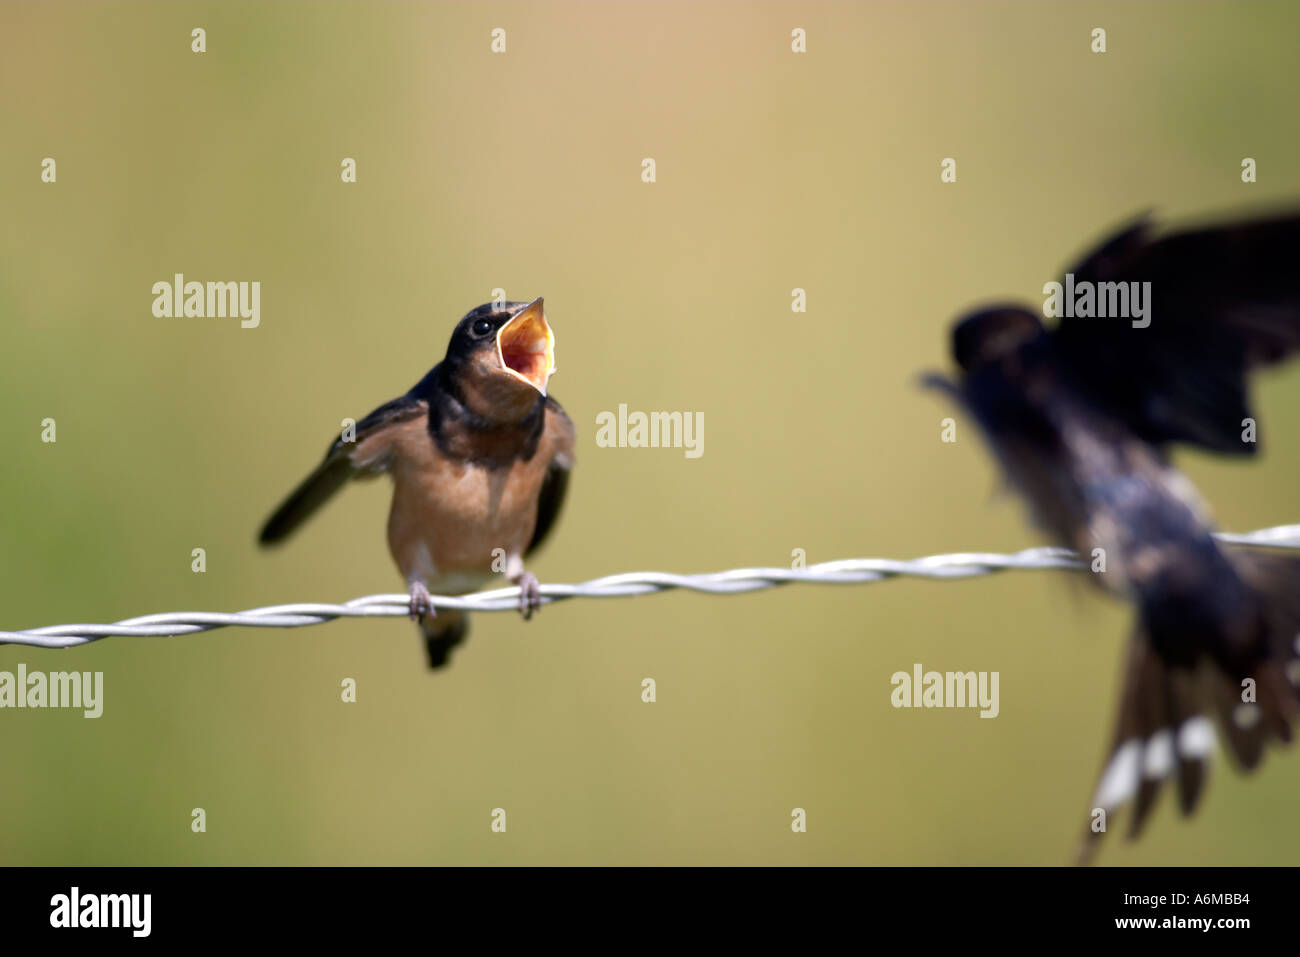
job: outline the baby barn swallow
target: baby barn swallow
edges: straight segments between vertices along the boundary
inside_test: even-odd
[[[389,473],[394,481],[388,528],[389,550],[410,590],[410,616],[421,625],[431,669],[446,666],[451,650],[465,639],[469,624],[463,611],[434,609],[429,592],[457,595],[475,590],[494,577],[494,560],[503,557],[505,577],[521,587],[520,611],[526,620],[541,605],[537,578],[525,570],[524,560],[542,543],[557,519],[574,461],[574,425],[546,388],[555,369],[554,337],[540,298],[528,303],[483,304],[469,312],[455,327],[444,358],[407,393],[379,407],[355,425],[355,441],[334,441],[322,462],[266,521],[259,538],[262,546],[280,543],[350,479]]]
[[[1299,715],[1300,557],[1224,545],[1215,540],[1208,508],[1188,479],[1170,465],[1168,448],[1181,442],[1228,455],[1253,455],[1258,446],[1247,438],[1249,372],[1300,351],[1300,285],[1295,282],[1294,256],[1300,247],[1300,216],[1291,215],[1158,235],[1145,218],[1111,238],[1072,269],[1074,286],[1119,283],[1149,283],[1146,319],[1070,317],[1047,329],[1034,310],[1012,305],[983,309],[958,321],[952,331],[952,354],[962,373],[957,382],[928,378],[960,401],[978,422],[1010,483],[1028,499],[1034,519],[1058,542],[1088,558],[1104,548],[1105,571],[1092,576],[1096,583],[1136,604],[1138,615],[1128,654],[1117,729],[1092,805],[1107,812],[1133,799],[1130,837],[1138,835],[1164,779],[1176,778],[1182,813],[1191,814],[1202,791],[1216,716],[1234,756],[1245,771],[1256,767],[1270,738],[1289,743]],[[1100,836],[1093,813],[1082,855],[1086,857]],[[1252,678],[1255,698],[1242,693]]]

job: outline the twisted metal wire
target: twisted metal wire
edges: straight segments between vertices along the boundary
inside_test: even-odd
[[[543,605],[573,598],[616,598],[680,589],[709,594],[738,594],[795,583],[859,584],[899,577],[945,580],[975,577],[1013,570],[1053,569],[1084,570],[1089,566],[1073,550],[1055,547],[1039,547],[1012,553],[958,553],[935,555],[911,560],[849,559],[820,563],[801,568],[757,567],[702,574],[635,572],[607,576],[576,584],[542,584],[540,588]],[[173,637],[233,626],[293,628],[319,624],[340,618],[401,617],[409,613],[409,597],[404,594],[381,594],[357,598],[342,604],[298,603],[270,606],[233,613],[195,612],[158,613],[107,624],[74,624],[49,626],[13,632],[0,631],[0,644],[18,644],[50,648],[67,648],[110,637]],[[513,586],[459,596],[432,596],[434,608],[482,612],[514,611],[519,608],[520,588]],[[1300,525],[1288,525],[1239,534],[1220,533],[1215,537],[1227,543],[1300,549]]]

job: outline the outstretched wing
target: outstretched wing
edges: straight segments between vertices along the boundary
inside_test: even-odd
[[[336,440],[330,447],[321,463],[278,508],[265,524],[259,536],[259,543],[264,546],[277,543],[285,539],[350,479],[360,474],[380,472],[387,466],[384,433],[392,426],[428,413],[428,403],[409,394],[384,404],[356,424],[355,441]]]
[[[1149,325],[1138,327],[1123,318],[1063,318],[1053,335],[1060,357],[1072,374],[1144,439],[1158,443],[1182,441],[1225,453],[1252,454],[1256,444],[1242,441],[1243,419],[1250,417],[1247,376],[1252,369],[1285,359],[1300,351],[1300,283],[1296,282],[1296,256],[1300,246],[1300,213],[1294,213],[1158,235],[1147,216],[1110,238],[1072,269],[1076,289],[1083,283],[1149,283]]]

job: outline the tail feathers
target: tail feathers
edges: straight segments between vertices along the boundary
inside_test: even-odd
[[[322,505],[352,477],[355,470],[347,455],[332,455],[322,462],[279,507],[262,528],[258,542],[264,546],[278,543],[287,537]]]
[[[1203,793],[1216,740],[1214,719],[1236,764],[1247,773],[1260,765],[1269,742],[1290,743],[1300,718],[1300,557],[1269,552],[1233,551],[1231,560],[1251,589],[1263,633],[1258,658],[1248,666],[1232,667],[1206,653],[1193,667],[1169,663],[1159,655],[1144,626],[1139,625],[1130,642],[1117,729],[1094,796],[1088,827],[1077,860],[1085,864],[1097,849],[1112,813],[1132,802],[1129,837],[1138,837],[1166,780],[1175,779],[1181,813],[1191,815]]]
[[[1133,707],[1143,712],[1133,724],[1137,740],[1142,742],[1142,767],[1129,828],[1130,838],[1138,835],[1151,813],[1164,781],[1169,778],[1175,778],[1180,809],[1185,816],[1194,811],[1203,792],[1207,775],[1206,761],[1213,746],[1213,727],[1199,713],[1192,676],[1185,672],[1166,667],[1149,655],[1142,665],[1148,671],[1146,683],[1140,687]]]
[[[425,616],[419,624],[425,643],[430,668],[434,670],[441,669],[449,664],[452,650],[465,640],[469,631],[469,617],[463,612],[448,609],[439,612],[433,616]]]
[[[1083,843],[1079,850],[1078,863],[1087,863],[1109,829],[1111,816],[1128,803],[1134,804],[1127,833],[1134,839],[1145,825],[1166,780],[1175,778],[1180,808],[1184,815],[1194,812],[1208,779],[1208,762],[1214,748],[1215,735],[1193,671],[1166,664],[1156,652],[1140,627],[1131,639],[1115,737],[1095,791]]]
[[[1272,740],[1288,745],[1300,720],[1300,557],[1294,553],[1238,548],[1229,553],[1257,598],[1263,623],[1263,655],[1253,668],[1248,669],[1230,684],[1233,697],[1223,694],[1220,712],[1226,728],[1230,714],[1236,733],[1230,732],[1229,739],[1242,766],[1248,770],[1258,765],[1264,744]],[[1253,686],[1245,680],[1253,678]]]

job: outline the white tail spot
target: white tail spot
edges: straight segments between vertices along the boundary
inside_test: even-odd
[[[1178,730],[1178,752],[1181,757],[1190,758],[1204,758],[1212,754],[1217,740],[1212,722],[1206,716],[1199,716],[1188,719]]]
[[[1103,808],[1115,808],[1133,796],[1138,787],[1140,762],[1142,746],[1140,741],[1135,739],[1127,742],[1117,749],[1102,775],[1093,803]]]
[[[1173,732],[1166,728],[1160,730],[1149,739],[1144,754],[1144,774],[1147,779],[1156,780],[1166,778],[1173,770],[1175,761]]]
[[[1237,706],[1233,714],[1233,721],[1240,729],[1251,729],[1261,720],[1257,705],[1253,703],[1242,703]]]

